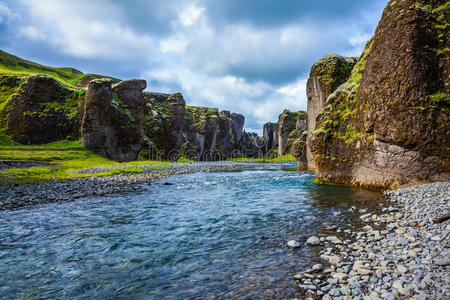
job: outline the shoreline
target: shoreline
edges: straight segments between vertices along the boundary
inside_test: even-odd
[[[271,165],[276,166],[281,165],[282,162],[263,164],[230,162],[228,161],[220,161],[218,162],[202,162],[180,163],[173,163],[166,165],[160,165],[161,169],[154,169],[159,166],[157,164],[136,166],[144,169],[142,173],[130,173],[106,176],[95,176],[95,173],[100,173],[106,170],[126,168],[126,166],[88,168],[76,172],[81,174],[86,173],[93,174],[93,176],[81,178],[58,180],[53,180],[45,182],[29,183],[21,183],[11,184],[0,187],[0,210],[9,210],[25,208],[41,204],[60,202],[68,202],[73,201],[79,198],[90,197],[96,197],[125,194],[130,193],[138,193],[143,189],[138,185],[145,184],[149,184],[161,180],[170,176],[200,172],[228,172],[241,171],[247,169],[253,169]]]
[[[450,299],[450,245],[449,240],[450,222],[446,221],[436,223],[437,218],[448,214],[450,205],[450,184],[446,182],[437,182],[411,186],[383,192],[383,196],[391,203],[390,207],[383,208],[380,214],[366,212],[359,217],[366,224],[361,231],[348,233],[345,239],[340,239],[335,236],[321,236],[307,240],[308,247],[319,247],[321,262],[311,266],[311,268],[293,277],[294,286],[304,298],[317,299]]]

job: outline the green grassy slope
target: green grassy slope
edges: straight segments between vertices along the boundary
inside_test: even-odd
[[[41,65],[37,63],[25,60],[1,50],[0,51],[0,76],[5,75],[28,76],[34,74],[40,74],[47,75],[59,80],[65,84],[74,87],[83,87],[87,85],[90,80],[98,78],[109,78],[114,82],[118,82],[119,79],[107,76],[92,74],[84,74],[79,70],[72,68],[57,68]]]

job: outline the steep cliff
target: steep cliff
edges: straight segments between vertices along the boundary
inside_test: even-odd
[[[24,144],[41,144],[64,139],[78,139],[80,135],[81,112],[85,91],[73,89],[48,76],[42,75],[33,75],[26,78],[11,76],[2,76],[0,82],[2,89],[10,91],[9,99],[4,102],[4,107],[1,113],[4,127],[6,127],[6,132],[17,142]],[[5,93],[5,97],[9,96]]]
[[[132,80],[122,81],[112,86],[111,81],[106,79],[102,80],[97,79],[90,82],[87,90],[81,129],[81,133],[83,146],[92,151],[115,160],[122,161],[131,161],[137,159],[139,153],[144,142],[143,127],[143,115],[145,104],[145,100],[142,92],[146,87],[146,82],[143,80]]]
[[[314,169],[315,167],[314,159],[309,146],[312,133],[316,125],[316,118],[322,110],[325,104],[327,97],[337,88],[342,84],[347,81],[351,73],[351,71],[357,60],[357,58],[349,57],[344,57],[334,54],[328,54],[315,63],[311,68],[309,77],[307,83],[307,96],[308,132],[306,140],[306,150],[307,168]],[[301,145],[299,140],[299,145]]]
[[[317,166],[316,177],[321,181],[377,187],[395,187],[408,182],[441,179],[448,179],[450,126],[449,119],[450,97],[450,63],[448,22],[450,6],[447,1],[423,1],[390,1],[385,9],[381,20],[372,39],[368,43],[364,52],[352,70],[350,78],[327,98],[324,109],[317,119],[317,123],[311,139],[311,150]]]
[[[303,161],[303,156],[306,160],[306,146],[307,114],[303,111],[293,112],[286,109],[279,115],[277,123],[264,123],[262,139],[258,139],[260,143],[264,142],[264,147],[261,147],[261,152],[268,157],[275,157],[291,153],[294,157],[298,157],[298,161]],[[303,168],[303,164],[299,167]]]
[[[244,119],[242,115],[219,110],[214,108],[187,106],[181,94],[173,94],[145,93],[147,103],[144,119],[144,130],[147,143],[150,144],[154,154],[164,158],[175,159],[179,156],[182,155],[192,158],[204,160],[215,160],[228,158],[233,156],[240,150],[243,133]]]

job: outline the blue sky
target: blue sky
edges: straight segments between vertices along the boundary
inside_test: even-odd
[[[215,107],[243,114],[246,118],[245,129],[261,133],[263,123],[275,120],[285,107],[292,110],[306,109],[306,97],[305,86],[311,65],[326,53],[336,53],[347,56],[359,56],[366,42],[373,34],[387,0],[204,0],[126,0],[79,0],[75,1],[57,0],[0,0],[0,48],[15,55],[47,65],[74,67],[86,73],[97,73],[125,79],[142,78],[147,80],[148,90],[169,93],[182,92],[187,104]]]

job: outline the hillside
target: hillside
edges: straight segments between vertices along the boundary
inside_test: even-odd
[[[86,87],[90,80],[100,78],[108,78],[117,83],[119,79],[107,76],[95,74],[85,74],[78,70],[73,68],[63,67],[52,67],[46,66],[17,57],[4,51],[0,50],[0,75],[13,75],[21,77],[28,76],[34,74],[48,75],[62,82],[67,85],[74,87]]]

